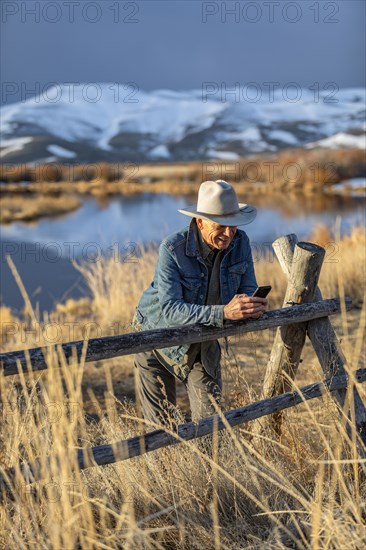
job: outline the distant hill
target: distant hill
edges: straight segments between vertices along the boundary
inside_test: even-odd
[[[1,163],[65,162],[69,163],[120,162],[176,161],[210,159],[234,160],[249,154],[278,151],[294,147],[365,148],[365,113],[366,89],[356,88],[339,90],[330,98],[329,91],[321,91],[316,101],[312,90],[302,89],[301,100],[294,102],[285,100],[281,89],[275,90],[272,103],[263,96],[257,103],[245,100],[235,101],[234,94],[227,94],[226,101],[220,101],[220,93],[203,101],[201,90],[178,92],[167,90],[128,92],[125,85],[98,84],[98,101],[88,100],[87,84],[74,87],[71,94],[67,85],[48,90],[47,94],[1,108],[0,145]]]

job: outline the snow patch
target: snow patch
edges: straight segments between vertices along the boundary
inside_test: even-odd
[[[355,197],[366,197],[366,178],[351,178],[330,186],[326,187],[325,189],[327,193],[346,194]]]
[[[49,152],[59,157],[69,158],[73,158],[76,157],[76,153],[63,148],[63,147],[56,145],[49,145],[47,148]]]
[[[169,159],[171,156],[169,151],[166,145],[159,145],[154,148],[150,151],[149,156],[152,158],[162,158]]]
[[[233,152],[227,151],[217,151],[213,149],[210,149],[206,152],[208,157],[213,158],[225,160],[236,160],[240,158],[241,157],[237,154]]]
[[[18,151],[23,149],[24,145],[31,142],[33,138],[31,137],[18,137],[20,138],[6,139],[1,139],[0,144],[2,149],[0,153],[0,158],[2,158],[8,154],[14,152]]]
[[[305,145],[306,148],[315,147],[338,148],[353,148],[366,149],[366,135],[352,135],[344,132],[340,132],[336,134],[327,138],[314,142]]]
[[[239,139],[244,142],[257,141],[261,140],[261,134],[258,128],[254,126],[249,128],[248,128],[242,132],[234,134],[237,139]]]
[[[289,132],[281,130],[273,130],[273,131],[268,132],[267,137],[272,140],[276,140],[284,142],[292,145],[296,145],[298,144],[298,140],[297,139],[294,135]]]

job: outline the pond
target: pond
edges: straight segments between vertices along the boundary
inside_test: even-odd
[[[181,214],[177,210],[195,202],[195,197],[150,193],[142,193],[131,196],[119,196],[103,202],[87,198],[80,209],[56,219],[43,219],[32,224],[14,223],[8,226],[1,226],[1,254],[2,266],[1,303],[17,309],[23,308],[23,301],[5,257],[7,254],[11,257],[30,296],[32,304],[42,310],[52,310],[55,304],[69,297],[79,298],[87,292],[81,275],[72,265],[71,260],[98,261],[105,254],[120,254],[126,261],[139,253],[142,245],[156,243],[173,231],[188,225],[190,218]],[[258,209],[257,217],[253,223],[243,227],[247,232],[256,255],[270,251],[270,244],[278,237],[287,233],[296,233],[300,240],[306,238],[318,224],[324,224],[333,233],[339,226],[341,234],[348,233],[354,224],[365,224],[365,198],[340,195],[269,195],[264,192],[253,195],[239,196],[239,201],[256,205]]]

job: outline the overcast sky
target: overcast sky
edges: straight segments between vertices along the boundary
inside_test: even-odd
[[[1,0],[1,23],[2,103],[24,100],[37,90],[53,83],[107,82],[118,83],[134,82],[142,91],[165,88],[176,90],[201,89],[203,82],[225,83],[228,88],[236,83],[244,86],[249,83],[279,82],[282,86],[294,81],[301,87],[310,87],[317,81],[321,88],[330,81],[341,87],[365,86],[365,0],[346,0],[328,1],[300,0],[291,3],[284,0],[227,2],[175,1],[140,0],[131,2],[114,0],[79,1],[35,1]]]

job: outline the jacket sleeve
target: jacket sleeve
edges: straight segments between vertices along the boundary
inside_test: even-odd
[[[183,292],[180,274],[177,264],[172,253],[164,242],[160,245],[158,263],[158,290],[159,302],[165,319],[174,325],[197,324],[209,325],[219,327],[223,327],[223,305],[203,305],[187,303],[183,299]]]

